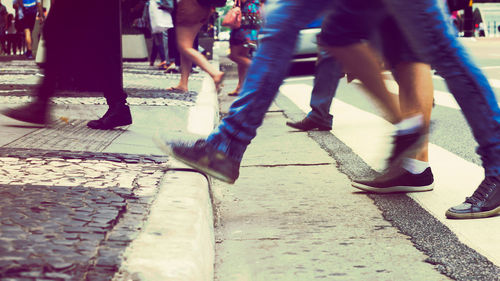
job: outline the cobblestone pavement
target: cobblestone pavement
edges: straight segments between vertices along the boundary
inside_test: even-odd
[[[185,93],[177,93],[166,91],[167,88],[177,85],[180,74],[166,74],[150,66],[145,62],[135,62],[133,63],[124,63],[123,70],[123,77],[124,87],[128,94],[128,103],[132,105],[168,105],[174,102],[174,105],[183,104],[189,105],[193,103],[200,88],[203,78],[201,73],[190,75],[190,87],[192,91]],[[4,62],[0,65],[0,104],[11,104],[24,103],[30,100],[30,96],[37,84],[43,76],[43,72],[33,61],[21,60],[16,60],[12,61]],[[70,103],[79,104],[106,104],[104,99],[101,93],[89,92],[80,92],[65,91],[61,92],[57,92],[53,102],[57,104],[66,104]]]
[[[41,128],[0,148],[0,280],[110,280],[119,267],[123,252],[140,230],[147,216],[162,179],[168,168],[168,158],[163,156],[117,154],[96,152],[110,140],[122,133],[122,130],[89,132],[85,127],[86,120],[72,119],[58,122],[49,128]],[[124,63],[124,86],[129,95],[129,105],[168,106],[193,106],[197,96],[196,90],[182,95],[164,90],[178,82],[178,75],[166,75],[159,71],[151,69],[147,63]],[[18,104],[28,102],[31,94],[42,75],[39,69],[33,61],[3,61],[0,68],[0,104]],[[85,104],[91,105],[106,104],[100,93],[64,93],[53,99],[53,103],[60,105]],[[62,134],[78,134],[78,141],[88,141],[87,151],[69,151],[72,143],[50,143],[50,134],[55,132]],[[195,89],[200,89],[202,80],[202,75],[193,75],[190,84]],[[31,141],[39,140],[34,150]]]
[[[110,280],[121,264],[121,254],[136,235],[141,228],[158,188],[159,183],[167,169],[167,163],[145,162],[138,158],[131,163],[91,159],[66,159],[39,156],[24,158],[16,157],[0,157],[0,280]],[[119,158],[109,155],[110,159],[119,160]]]

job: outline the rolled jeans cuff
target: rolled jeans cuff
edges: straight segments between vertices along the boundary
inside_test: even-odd
[[[219,133],[212,133],[207,139],[208,144],[215,148],[215,149],[224,153],[228,157],[238,162],[242,162],[241,161],[245,152],[247,147],[248,146],[234,139],[223,136]]]

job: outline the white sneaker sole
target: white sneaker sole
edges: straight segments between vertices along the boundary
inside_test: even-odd
[[[434,186],[434,184],[432,184],[424,186],[395,186],[383,188],[378,187],[374,187],[358,183],[353,182],[352,185],[354,187],[361,190],[373,193],[398,193],[419,192],[432,191]]]
[[[500,206],[492,210],[488,211],[473,213],[456,213],[452,212],[448,209],[445,214],[448,219],[468,219],[485,218],[494,216],[500,214]]]

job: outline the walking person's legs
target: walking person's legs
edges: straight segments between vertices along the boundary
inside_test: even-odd
[[[171,66],[172,66],[174,62],[174,58],[170,56],[170,49],[169,51],[170,45],[168,35],[168,31],[164,31],[163,33],[162,31],[162,41],[164,49],[165,58],[166,64],[165,69],[167,69]]]
[[[428,162],[428,145],[427,136],[429,129],[433,98],[432,76],[430,66],[422,62],[409,47],[405,38],[391,16],[383,9],[384,16],[372,37],[371,44],[379,47],[385,59],[385,65],[389,67],[399,87],[399,104],[403,118],[409,118],[422,113],[423,121],[422,127],[425,138],[414,153],[409,153],[401,163],[374,179],[370,180],[354,179],[352,185],[363,190],[378,193],[427,191],[433,190],[433,175]]]
[[[153,33],[152,36],[153,45],[152,48],[152,52],[150,60],[150,65],[153,66],[156,59],[157,55],[159,55],[161,61],[159,65],[159,67],[163,67],[166,63],[165,49],[164,48],[163,41],[163,37],[162,33]]]
[[[405,34],[413,49],[430,63],[441,75],[445,80],[450,91],[454,96],[460,106],[478,144],[477,152],[481,157],[485,171],[485,178],[471,197],[467,198],[463,204],[450,208],[445,215],[450,218],[476,218],[492,216],[500,213],[500,151],[500,109],[493,91],[487,79],[470,58],[465,49],[455,37],[453,30],[446,18],[443,8],[434,0],[421,0],[402,3],[402,1],[394,0],[383,0]]]
[[[202,54],[193,48],[193,43],[202,25],[201,23],[191,25],[180,25],[176,26],[177,41],[181,58],[181,64],[180,68],[181,72],[181,78],[179,84],[173,88],[183,91],[188,91],[188,82],[189,76],[193,62],[210,75],[214,82],[217,90],[218,90],[222,81],[224,73],[217,69],[211,64],[208,61]]]
[[[332,101],[336,93],[339,81],[345,74],[342,72],[341,65],[325,51],[320,49],[316,65],[313,89],[312,88],[310,103],[311,110],[304,119],[297,122],[286,122],[287,125],[293,128],[304,131],[314,130],[316,129],[320,131],[330,131],[332,128],[333,116],[330,112]]]
[[[233,91],[228,94],[232,96],[237,96],[239,93],[245,79],[247,71],[251,64],[251,60],[249,57],[249,49],[242,44],[236,44],[231,46],[230,47],[230,53],[229,58],[237,64],[238,76],[238,83],[236,87]]]
[[[275,8],[267,14],[266,23],[261,32],[262,40],[249,68],[245,82],[238,98],[232,104],[228,116],[224,118],[218,128],[205,140],[200,140],[194,144],[173,143],[171,146],[174,157],[202,171],[219,179],[232,183],[239,177],[239,166],[244,153],[251,140],[255,137],[257,128],[261,125],[265,114],[277,93],[280,86],[288,71],[288,67],[293,54],[295,44],[300,30],[314,19],[323,11],[330,6],[331,1],[325,0],[280,0],[275,3]],[[163,141],[160,145],[164,150],[168,149]]]
[[[156,34],[152,34],[152,47],[150,57],[150,66],[154,66],[154,64],[158,55],[158,45],[156,44],[155,35]]]
[[[369,192],[380,193],[407,192],[416,192],[429,191],[433,189],[434,178],[428,162],[428,138],[427,134],[429,130],[433,99],[433,90],[431,69],[429,65],[421,62],[401,62],[396,64],[393,70],[393,74],[399,86],[399,103],[403,118],[407,118],[422,113],[423,121],[423,130],[425,133],[425,139],[416,150],[415,152],[407,155],[397,167],[391,167],[397,171],[396,173],[390,170],[376,178],[367,180],[363,179],[354,179],[352,186]]]

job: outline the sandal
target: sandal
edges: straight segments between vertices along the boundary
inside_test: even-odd
[[[239,94],[239,92],[238,91],[234,91],[227,94],[229,96],[238,96]]]
[[[175,65],[175,63],[173,66],[169,66],[165,71],[165,73],[180,73],[180,72]]]
[[[175,93],[184,94],[188,92],[187,90],[180,89],[175,87],[171,87],[167,89],[168,92]]]

